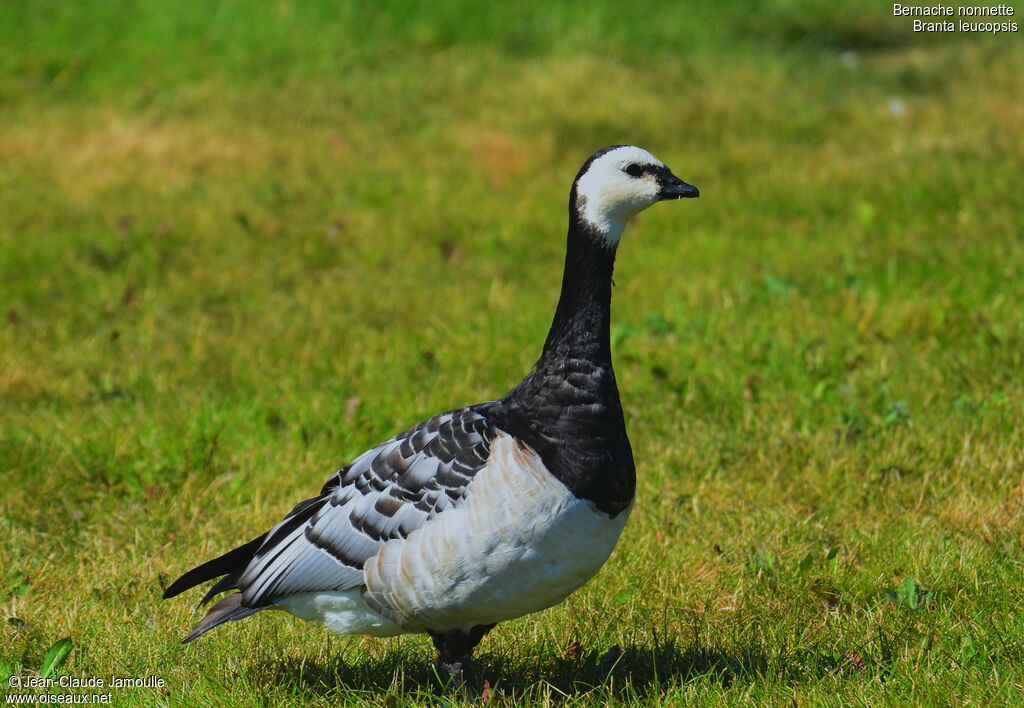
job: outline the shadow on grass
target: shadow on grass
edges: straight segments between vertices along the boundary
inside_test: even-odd
[[[751,650],[727,651],[711,647],[695,646],[681,648],[672,641],[654,647],[628,646],[615,658],[615,652],[601,651],[582,652],[576,657],[507,657],[497,652],[484,651],[475,656],[467,687],[471,696],[479,696],[486,680],[494,693],[510,698],[549,693],[553,700],[574,699],[587,695],[638,699],[659,694],[667,688],[696,680],[728,686],[737,681],[754,681],[768,673],[777,675],[779,668],[792,679],[798,674],[777,666],[762,652]],[[396,650],[357,664],[332,664],[293,659],[265,664],[258,670],[265,680],[298,692],[322,695],[366,694],[381,697],[390,695],[440,699],[452,696],[443,689],[427,653]],[[806,679],[808,664],[819,666],[818,673],[828,670],[826,657],[815,657],[800,667],[799,675]]]

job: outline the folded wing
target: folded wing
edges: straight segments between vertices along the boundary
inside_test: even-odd
[[[263,536],[188,572],[168,588],[163,597],[170,597],[203,582],[221,577],[204,598],[204,603],[223,590],[239,589],[241,594],[221,620],[212,616],[218,606],[201,623],[203,631],[273,604],[277,598],[300,592],[345,590],[363,585],[363,565],[388,539],[404,538],[435,516],[460,504],[474,475],[485,465],[496,429],[487,417],[488,403],[439,414],[369,450],[328,478],[319,495],[297,505],[288,516]]]

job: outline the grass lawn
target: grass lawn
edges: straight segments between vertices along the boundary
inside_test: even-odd
[[[198,2],[0,2],[0,675],[33,676],[55,641],[71,638],[65,677],[161,677],[165,686],[113,690],[115,705],[217,706],[459,703],[438,690],[425,637],[378,640],[338,636],[280,613],[265,613],[181,647],[199,592],[164,603],[161,589],[181,572],[265,530],[355,454],[432,413],[505,394],[537,359],[559,291],[568,187],[583,158],[605,144],[644,145],[702,190],[700,200],[657,205],[632,224],[618,253],[612,347],[639,476],[637,507],[607,568],[560,607],[499,626],[479,647],[475,688],[501,704],[1018,704],[1024,694],[1024,188],[1024,46],[1020,35],[918,34],[885,3],[844,1],[472,3]],[[599,661],[616,644],[625,652],[607,677]]]

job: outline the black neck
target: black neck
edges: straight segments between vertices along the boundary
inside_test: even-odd
[[[571,205],[566,258],[560,300],[541,356],[534,370],[489,412],[494,424],[537,452],[549,471],[578,498],[594,502],[597,508],[613,517],[629,506],[635,490],[635,470],[611,362],[609,323],[615,246],[581,220]],[[570,204],[575,203],[575,186]]]
[[[553,320],[539,364],[551,359],[569,357],[589,360],[598,363],[610,362],[610,310],[612,279],[616,247],[606,244],[604,237],[580,219],[574,206],[570,202],[567,247],[561,293]]]

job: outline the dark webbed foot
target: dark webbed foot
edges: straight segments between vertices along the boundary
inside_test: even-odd
[[[469,670],[470,656],[468,655],[458,661],[450,663],[439,661],[438,666],[441,679],[447,687],[455,691],[461,690],[468,678],[469,674]]]
[[[442,633],[436,632],[428,632],[438,653],[438,664],[440,676],[449,688],[459,690],[464,686],[469,674],[470,660],[473,650],[487,632],[496,625],[476,625],[467,632],[457,629]]]

